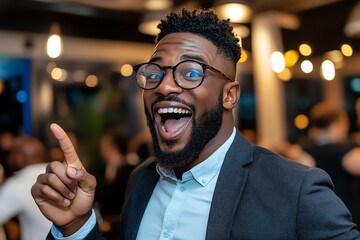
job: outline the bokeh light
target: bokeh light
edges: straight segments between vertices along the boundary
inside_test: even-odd
[[[282,53],[278,51],[276,51],[272,53],[271,58],[272,68],[274,72],[278,73],[282,72],[285,68],[285,61],[284,57]]]
[[[299,48],[299,52],[304,56],[310,56],[312,53],[312,48],[310,47],[311,46],[305,43],[304,43],[300,45]]]
[[[297,51],[295,50],[290,50],[286,52],[285,52],[284,56],[286,65],[287,67],[291,67],[295,65],[299,58],[299,55]]]
[[[305,60],[301,62],[301,70],[305,73],[311,73],[313,70],[313,66],[312,62],[308,60]]]
[[[335,67],[333,63],[329,60],[326,60],[322,62],[321,67],[321,72],[324,79],[330,81],[334,79],[335,75]]]
[[[304,128],[308,127],[309,123],[309,119],[306,115],[302,114],[300,114],[296,116],[294,120],[294,124],[296,128],[301,129],[306,129]]]
[[[120,71],[121,75],[127,77],[132,75],[133,71],[133,67],[129,64],[125,64],[121,66]]]
[[[85,82],[86,86],[91,87],[96,87],[98,84],[98,77],[94,75],[90,75],[86,77]]]
[[[353,55],[353,51],[352,47],[348,44],[343,44],[341,47],[341,51],[344,56],[349,57]]]

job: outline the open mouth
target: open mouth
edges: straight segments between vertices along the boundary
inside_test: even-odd
[[[163,137],[168,139],[175,138],[183,132],[186,128],[190,121],[192,114],[190,110],[184,108],[176,107],[161,107],[163,108],[158,108],[156,111],[156,122],[158,126],[158,130]]]

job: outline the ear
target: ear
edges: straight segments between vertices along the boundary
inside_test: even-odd
[[[234,82],[228,82],[224,85],[223,92],[223,108],[227,110],[232,110],[236,105],[239,100],[240,96],[240,86],[238,82],[236,81]]]

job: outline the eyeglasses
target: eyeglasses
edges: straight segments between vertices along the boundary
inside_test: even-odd
[[[141,88],[145,90],[149,90],[154,89],[160,85],[165,76],[165,69],[172,69],[173,78],[176,84],[183,89],[190,90],[195,88],[201,85],[205,77],[205,73],[207,69],[208,69],[216,73],[230,81],[234,81],[232,79],[220,71],[204,63],[194,60],[185,60],[181,61],[174,66],[161,66],[155,63],[144,63],[136,65],[133,68],[136,75],[137,84]]]

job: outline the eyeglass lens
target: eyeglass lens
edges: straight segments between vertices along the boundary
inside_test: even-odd
[[[183,61],[176,65],[173,69],[173,75],[174,79],[179,86],[183,88],[188,89],[194,88],[200,85],[204,77],[204,69],[201,64],[194,61]],[[145,63],[138,68],[136,76],[137,82],[141,88],[146,89],[153,89],[157,87],[165,76],[165,69],[172,67],[161,67],[156,64],[152,63]]]

